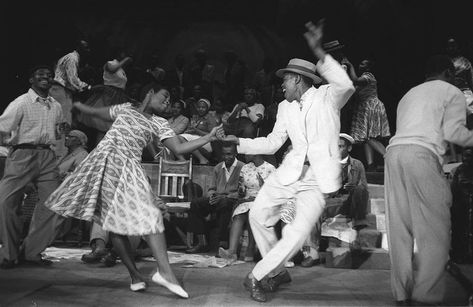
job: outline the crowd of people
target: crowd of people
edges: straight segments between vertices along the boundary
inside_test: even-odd
[[[248,77],[245,65],[234,52],[225,52],[226,65],[224,83],[215,82],[213,65],[209,64],[205,50],[195,51],[195,65],[187,68],[183,55],[175,56],[175,69],[166,71],[158,66],[150,67],[145,78],[128,83],[127,73],[134,60],[121,49],[103,65],[101,84],[92,84],[80,73],[91,51],[86,41],[80,40],[73,51],[58,59],[54,69],[42,64],[31,69],[29,90],[11,103],[0,117],[0,130],[4,146],[8,147],[3,178],[0,182],[0,213],[1,269],[12,269],[26,262],[42,266],[51,265],[41,254],[61,233],[67,232],[67,217],[91,222],[91,252],[82,257],[88,263],[104,260],[113,266],[118,256],[130,273],[132,291],[144,291],[147,286],[146,279],[136,266],[134,255],[139,243],[133,237],[143,237],[158,266],[151,280],[183,298],[189,297],[169,265],[164,229],[166,206],[155,194],[141,163],[160,159],[187,160],[192,155],[196,164],[214,165],[210,187],[204,196],[192,198],[186,227],[197,239],[197,244],[188,247],[187,253],[209,252],[208,224],[213,219],[218,243],[217,255],[233,263],[238,257],[240,238],[244,230],[248,230],[248,245],[243,259],[254,262],[256,249],[262,257],[243,281],[252,299],[261,302],[267,301],[266,293],[291,280],[287,267],[295,253],[303,251],[303,267],[319,264],[320,222],[328,198],[340,199],[339,214],[351,219],[356,231],[367,226],[368,191],[366,173],[384,168],[376,163],[374,152],[387,159],[384,164],[387,223],[393,294],[399,304],[441,303],[445,289],[445,270],[452,244],[451,258],[459,262],[473,261],[473,242],[464,243],[472,232],[473,218],[465,219],[465,208],[473,208],[472,162],[473,130],[472,67],[469,60],[459,55],[454,41],[449,41],[448,54],[433,57],[426,63],[426,81],[412,89],[399,101],[396,132],[386,145],[391,134],[384,104],[378,97],[373,60],[365,59],[356,68],[343,53],[343,46],[336,41],[322,44],[324,22],[309,23],[304,37],[318,64],[298,58],[291,59],[285,68],[277,70],[269,58],[254,76]],[[453,172],[451,189],[441,169],[446,153],[455,156],[462,149],[462,164]],[[25,237],[20,209],[26,196],[34,193],[38,199]],[[363,162],[350,155],[353,146],[361,145],[364,151]],[[352,105],[348,123],[340,122],[346,104]],[[418,267],[414,273],[412,259],[414,243],[418,250]],[[278,238],[275,227],[281,220],[284,225]],[[458,224],[449,220],[453,193],[452,217]]]

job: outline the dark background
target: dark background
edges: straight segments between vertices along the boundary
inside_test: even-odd
[[[469,56],[473,53],[471,26],[472,15],[469,1],[385,0],[272,0],[215,1],[205,0],[186,1],[182,0],[129,1],[125,3],[116,1],[46,1],[34,3],[8,0],[4,3],[4,29],[6,33],[6,85],[0,109],[4,109],[9,102],[28,88],[27,71],[33,65],[40,63],[53,64],[58,58],[72,50],[76,39],[83,38],[89,41],[92,53],[89,63],[101,67],[110,56],[110,51],[117,47],[126,47],[135,59],[134,66],[145,67],[154,59],[165,69],[171,65],[175,54],[182,53],[190,60],[193,52],[200,47],[206,49],[209,55],[209,62],[214,64],[218,71],[222,72],[222,53],[232,48],[247,64],[251,71],[259,69],[265,56],[273,58],[279,66],[284,66],[290,57],[300,57],[313,60],[302,36],[305,21],[326,18],[325,41],[338,39],[346,46],[345,53],[355,65],[366,56],[376,60],[375,73],[378,79],[380,98],[385,104],[392,122],[397,102],[408,88],[422,81],[424,61],[429,55],[442,52],[447,38],[456,37],[464,55]]]

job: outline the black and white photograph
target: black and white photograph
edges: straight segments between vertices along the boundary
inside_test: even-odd
[[[473,7],[469,0],[252,0],[19,1],[7,0],[3,3],[4,61],[5,68],[0,107],[0,306],[325,306],[473,306]]]

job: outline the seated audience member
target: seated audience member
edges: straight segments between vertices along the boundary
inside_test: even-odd
[[[451,211],[452,229],[451,236],[452,240],[451,245],[451,254],[452,260],[458,263],[471,263],[473,260],[473,241],[471,237],[473,230],[473,223],[469,213],[473,208],[473,147],[463,149],[462,158],[462,164],[452,171],[453,177],[451,185],[452,193],[452,204]]]
[[[228,119],[228,125],[224,127],[226,134],[233,135],[240,137],[253,138],[257,136],[257,127],[264,117],[264,107],[261,103],[257,103],[257,93],[255,89],[251,87],[247,87],[244,91],[244,102],[235,105]]]
[[[228,120],[230,115],[230,112],[225,109],[225,105],[222,99],[223,98],[216,98],[214,104],[212,105],[213,109],[208,112],[215,118],[215,121],[219,124],[223,123],[224,125],[228,124]]]
[[[344,133],[340,134],[339,146],[341,158],[342,170],[342,188],[338,191],[337,196],[344,195],[348,195],[347,199],[339,209],[338,213],[349,217],[354,221],[353,226],[356,230],[367,227],[366,218],[369,196],[364,166],[361,161],[353,158],[348,154],[350,152],[354,143],[354,139],[349,135]]]
[[[236,159],[236,145],[225,143],[222,146],[222,153],[223,161],[216,165],[212,175],[207,197],[197,198],[191,202],[188,221],[188,231],[197,234],[198,244],[186,251],[188,253],[195,253],[204,252],[209,250],[209,246],[206,242],[205,235],[206,231],[205,222],[209,214],[216,214],[217,232],[220,246],[226,245],[228,234],[228,228],[231,218],[234,206],[238,200],[238,185],[240,172],[244,164]]]
[[[219,249],[219,256],[232,262],[237,261],[237,251],[239,242],[245,226],[248,225],[248,213],[258,192],[264,181],[271,173],[275,171],[275,167],[271,164],[263,160],[263,155],[246,155],[247,164],[243,166],[240,172],[238,189],[240,198],[239,203],[233,212],[232,217],[233,218],[230,230],[229,250],[226,250],[221,247]],[[255,244],[250,228],[248,227],[249,236],[248,237],[249,241],[245,259],[245,261],[253,261],[253,255]]]
[[[68,149],[68,154],[61,159],[58,163],[59,173],[60,179],[62,180],[68,175],[73,172],[78,165],[87,157],[88,153],[86,147],[88,140],[86,134],[79,130],[71,130],[68,134],[65,139],[65,144]]]
[[[189,124],[189,119],[181,113],[185,110],[185,102],[181,100],[177,100],[172,103],[171,108],[171,116],[168,120],[170,126],[173,131],[177,134],[182,134],[187,128]]]
[[[197,139],[201,136],[205,135],[213,129],[217,124],[215,120],[209,113],[209,111],[211,104],[209,100],[202,98],[197,101],[195,105],[197,114],[193,115],[187,128],[184,134],[180,134],[181,140],[189,141]],[[208,164],[209,160],[201,153],[203,152],[207,157],[212,152],[212,148],[210,143],[208,143],[199,150],[197,150],[192,153],[198,160],[200,164]],[[177,157],[182,160],[184,157]]]
[[[58,163],[59,175],[60,180],[62,181],[75,170],[76,167],[87,157],[88,153],[86,149],[87,144],[88,140],[86,134],[79,130],[72,130],[65,136],[65,145],[68,149],[67,155],[60,159]],[[70,219],[66,219],[62,226],[61,232],[56,236],[59,238],[63,237],[71,233],[71,231],[73,228],[73,218],[68,218]]]

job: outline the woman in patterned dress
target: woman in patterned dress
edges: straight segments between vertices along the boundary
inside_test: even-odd
[[[164,89],[151,89],[139,110],[128,103],[108,107],[94,108],[78,102],[73,105],[77,110],[86,115],[98,117],[104,120],[115,120],[100,143],[48,199],[44,205],[62,216],[72,217],[97,223],[109,232],[113,244],[131,276],[130,290],[135,291],[145,290],[146,286],[145,279],[138,270],[133,260],[128,236],[144,236],[152,250],[158,264],[158,269],[151,279],[156,283],[167,288],[172,292],[187,299],[188,295],[179,284],[170,266],[167,255],[162,214],[158,207],[164,203],[153,194],[151,186],[141,165],[141,156],[143,148],[157,138],[168,148],[176,154],[191,152],[214,139],[218,128],[214,128],[210,133],[194,141],[181,143],[165,119],[159,116],[169,111],[169,92]]]
[[[264,160],[262,155],[246,155],[246,159],[248,163],[243,166],[240,172],[239,181],[239,193],[242,199],[240,199],[240,203],[235,209],[232,215],[232,222],[230,232],[229,249],[227,250],[219,247],[219,257],[226,259],[230,262],[233,262],[237,260],[237,251],[239,240],[248,221],[248,213],[261,187],[270,174],[276,170],[274,166]],[[254,241],[251,234],[251,230],[249,228],[249,240],[247,252],[245,257],[245,261],[253,261]]]
[[[373,155],[375,151],[384,156],[386,150],[384,146],[378,139],[383,138],[390,137],[389,125],[385,108],[383,103],[378,99],[377,90],[377,82],[375,77],[372,73],[372,61],[364,59],[359,65],[359,70],[362,74],[358,77],[353,66],[348,60],[344,60],[343,64],[347,65],[349,75],[356,87],[356,92],[358,95],[358,103],[353,116],[351,134],[357,143],[363,143],[368,169],[372,171],[376,168]]]

